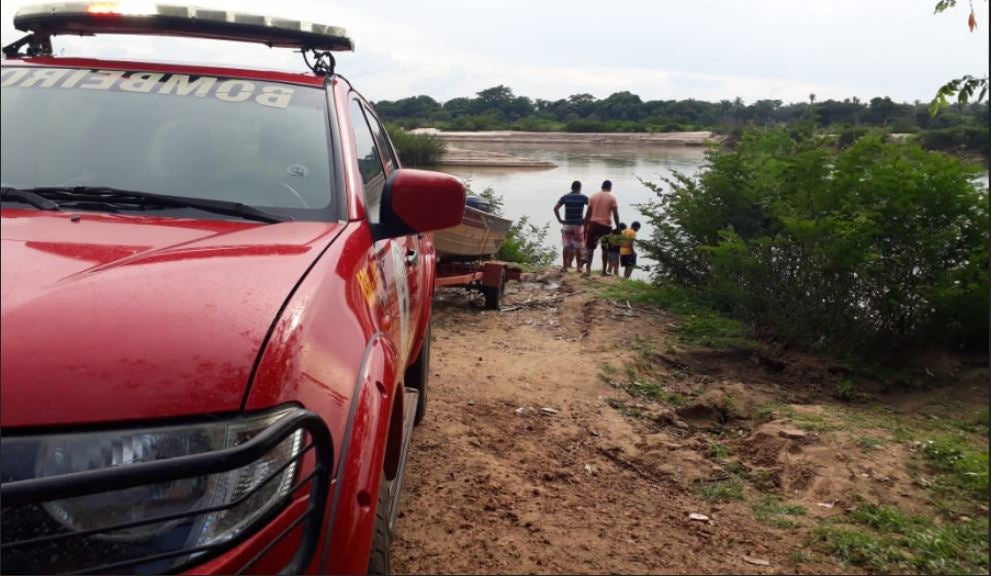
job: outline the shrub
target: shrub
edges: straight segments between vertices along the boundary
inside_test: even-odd
[[[877,129],[861,125],[857,125],[853,126],[846,126],[837,131],[837,145],[841,148],[845,148],[851,145],[859,139]]]
[[[556,258],[556,251],[544,245],[550,230],[548,223],[542,227],[532,224],[527,216],[523,216],[512,224],[505,238],[499,247],[496,257],[501,261],[542,266],[549,264]],[[490,205],[494,213],[501,215],[504,202],[503,197],[490,187],[478,195],[485,198]]]
[[[975,188],[970,179],[977,170],[948,155],[924,151],[914,142],[885,142],[880,134],[867,134],[839,153],[810,131],[748,130],[735,149],[712,149],[698,178],[677,174],[665,181],[669,190],[648,182],[659,198],[641,207],[656,230],[644,249],[661,264],[655,272],[657,280],[677,282],[705,292],[716,306],[744,319],[789,342],[809,345],[822,344],[863,352],[887,349],[902,344],[933,342],[986,347],[988,340],[988,231],[987,188]]]
[[[412,133],[399,126],[389,125],[387,131],[403,165],[411,167],[426,166],[434,166],[439,162],[445,150],[445,145],[440,139],[433,135],[429,134]]]
[[[971,152],[987,154],[989,133],[987,126],[955,126],[947,128],[939,128],[919,131],[919,137],[922,144],[926,149],[951,151],[958,150],[963,150]]]
[[[556,252],[552,249],[546,247],[545,242],[549,232],[549,224],[541,227],[531,223],[528,216],[523,216],[514,222],[498,250],[497,258],[505,262],[523,263],[541,266],[549,264],[556,258]]]
[[[571,132],[606,132],[606,126],[604,122],[593,119],[579,119],[577,120],[571,121],[566,124],[566,131]]]

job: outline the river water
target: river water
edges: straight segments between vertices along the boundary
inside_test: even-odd
[[[669,177],[675,171],[692,175],[700,168],[704,159],[704,147],[624,146],[619,145],[533,144],[473,143],[469,145],[455,144],[461,147],[502,152],[535,159],[553,161],[557,166],[553,168],[514,168],[448,167],[443,170],[466,180],[473,191],[479,192],[490,186],[504,199],[504,214],[514,220],[527,215],[537,225],[551,224],[547,243],[559,249],[556,263],[560,264],[560,228],[553,214],[553,208],[560,196],[568,192],[573,179],[582,181],[584,194],[590,195],[599,189],[603,180],[608,179],[613,182],[613,192],[617,195],[621,221],[629,224],[638,219],[644,226],[639,233],[640,239],[649,237],[651,230],[645,219],[633,205],[655,199],[655,194],[638,179],[661,183],[661,177]],[[602,266],[597,253],[595,267]],[[642,271],[634,277],[646,278]],[[640,254],[641,263],[649,265]]]

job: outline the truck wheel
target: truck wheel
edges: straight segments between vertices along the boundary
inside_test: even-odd
[[[418,402],[414,420],[414,425],[419,425],[425,416],[427,405],[427,392],[429,376],[429,372],[431,337],[431,329],[429,323],[424,336],[424,341],[418,356],[414,363],[407,368],[404,381],[404,386],[418,390]]]
[[[492,310],[499,310],[507,279],[507,274],[504,268],[501,275],[499,286],[483,286],[483,292],[485,299],[485,308]]]
[[[383,475],[380,484],[374,529],[372,537],[372,543],[367,571],[367,575],[383,576],[391,574],[390,565],[391,534],[389,530],[388,507],[388,500],[389,496],[388,483]]]

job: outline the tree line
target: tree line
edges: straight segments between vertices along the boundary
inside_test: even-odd
[[[427,95],[375,102],[376,109],[385,120],[407,129],[429,127],[456,131],[501,130],[592,132],[668,132],[706,130],[727,134],[737,132],[745,126],[773,127],[810,120],[827,131],[851,142],[870,129],[881,129],[888,132],[916,134],[923,146],[930,149],[986,152],[988,139],[988,105],[975,103],[950,106],[933,118],[927,102],[899,103],[886,96],[863,101],[857,98],[819,100],[811,93],[808,102],[788,103],[775,99],[761,99],[747,105],[741,98],[716,102],[691,99],[679,100],[646,100],[628,91],[616,92],[602,100],[584,92],[554,101],[515,95],[509,87],[501,85],[480,91],[473,97],[458,97],[442,103]]]

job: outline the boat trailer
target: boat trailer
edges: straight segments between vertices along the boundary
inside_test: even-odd
[[[485,308],[492,310],[499,310],[506,283],[511,280],[520,280],[523,270],[518,267],[505,262],[493,261],[452,261],[440,260],[436,266],[436,286],[462,286],[469,290],[476,290],[482,292],[485,298]]]

